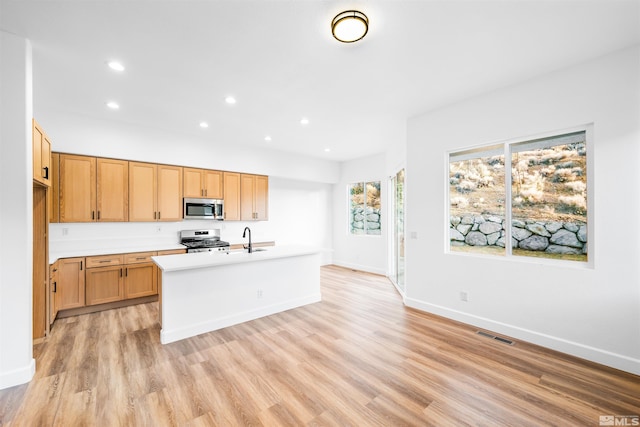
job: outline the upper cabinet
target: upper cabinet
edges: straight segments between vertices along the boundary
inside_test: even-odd
[[[183,220],[183,197],[224,199],[224,220],[268,220],[268,176],[181,167],[177,166],[59,153],[53,153],[49,168],[52,187],[47,193],[50,200],[49,222],[144,222],[167,221],[175,222]]]
[[[224,172],[224,220],[240,220],[240,173]]]
[[[197,198],[204,197],[214,199],[222,199],[224,194],[223,189],[223,172],[221,171],[199,169],[187,168],[183,168],[184,186],[184,197],[192,197]]]
[[[32,133],[33,155],[33,180],[48,187],[51,185],[51,143],[48,137],[34,118],[32,121]]]
[[[59,199],[59,160],[60,156],[59,153],[52,153],[51,158],[51,187],[47,194],[48,199],[47,204],[49,207],[49,222],[54,223],[60,222],[59,215],[60,210]]]
[[[60,186],[59,190],[60,208],[60,222],[92,222],[96,221],[96,159],[92,157],[64,154],[60,154]]]
[[[182,180],[183,172],[181,167],[135,162],[129,162],[129,221],[182,221]]]
[[[268,176],[242,174],[240,179],[241,185],[240,193],[241,197],[241,211],[240,220],[268,220]]]
[[[101,158],[97,158],[96,165],[97,163],[97,220],[105,222],[121,222],[128,221],[128,161]]]
[[[60,222],[120,222],[128,220],[128,162],[126,161],[64,154],[60,154],[59,165],[59,214]]]

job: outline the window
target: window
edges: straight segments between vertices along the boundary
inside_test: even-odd
[[[449,247],[451,251],[546,258],[581,261],[587,262],[587,149],[586,130],[533,140],[496,145],[453,153],[449,154]]]
[[[349,199],[349,230],[350,234],[361,235],[381,235],[381,213],[380,180],[373,182],[361,182],[349,185],[348,189]]]

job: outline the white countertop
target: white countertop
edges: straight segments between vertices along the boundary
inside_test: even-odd
[[[329,250],[311,246],[286,246],[275,246],[264,248],[258,248],[263,250],[255,250],[252,254],[242,250],[232,251],[228,254],[223,252],[207,252],[184,254],[169,255],[154,257],[151,258],[159,267],[163,272],[167,272],[212,267],[224,265],[236,264],[282,258],[309,255]]]
[[[129,244],[121,243],[121,246],[104,246],[96,245],[93,247],[83,247],[79,245],[76,247],[68,247],[64,249],[50,249],[49,256],[49,263],[51,264],[62,258],[66,258],[90,256],[129,253],[158,251],[171,250],[186,249],[185,246],[177,243],[155,242],[146,242],[148,243]]]

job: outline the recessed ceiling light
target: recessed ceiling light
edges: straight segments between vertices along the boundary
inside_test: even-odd
[[[202,128],[208,128],[209,126],[207,122],[200,122],[199,126]]]
[[[302,118],[300,121],[300,122],[302,125],[306,125],[309,124],[309,119],[307,118]]]
[[[331,151],[331,149],[330,148],[326,148],[325,147],[324,152],[328,152],[327,153]]]
[[[111,109],[116,110],[120,108],[119,104],[113,101],[111,101],[106,103],[107,107]]]
[[[116,71],[120,72],[124,71],[125,68],[124,67],[120,62],[116,61],[109,61],[107,64],[111,69]]]
[[[271,137],[267,135],[268,136],[265,136],[264,140],[268,142],[272,141],[272,138]]]
[[[225,102],[228,104],[234,104],[236,103],[236,99],[232,96],[228,96],[225,98]]]

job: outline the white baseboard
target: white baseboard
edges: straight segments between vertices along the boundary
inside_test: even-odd
[[[31,362],[26,366],[22,368],[6,372],[0,373],[0,390],[3,389],[23,384],[30,382],[33,377],[35,373],[35,359],[31,359]]]
[[[630,357],[557,337],[482,317],[473,315],[446,307],[436,305],[410,298],[405,298],[405,304],[409,307],[465,323],[473,326],[534,344],[601,364],[635,374],[640,376],[640,360]]]
[[[321,301],[321,294],[314,294],[280,303],[262,307],[252,310],[228,316],[210,320],[202,323],[183,328],[168,330],[162,329],[160,333],[160,340],[162,344],[166,344],[190,337],[220,329],[256,319],[278,313],[284,311]]]

